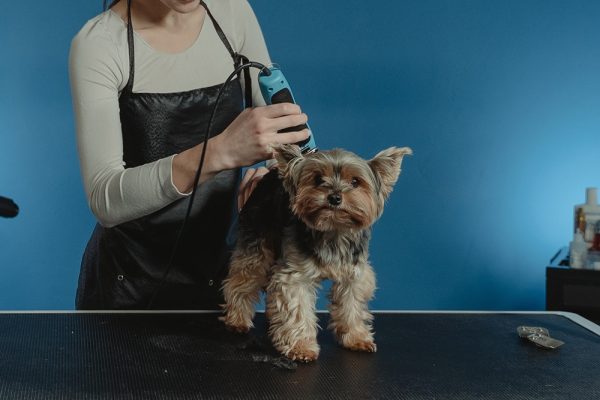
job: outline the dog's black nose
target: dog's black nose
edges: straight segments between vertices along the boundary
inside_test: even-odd
[[[330,204],[336,206],[340,205],[342,201],[342,197],[340,194],[336,193],[332,194],[329,194],[327,198]]]

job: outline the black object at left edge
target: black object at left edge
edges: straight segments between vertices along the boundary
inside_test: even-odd
[[[11,199],[4,197],[0,196],[0,216],[10,218],[14,217],[18,214],[19,210],[19,208],[15,202]]]

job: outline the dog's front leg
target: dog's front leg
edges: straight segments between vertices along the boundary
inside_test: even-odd
[[[374,273],[370,265],[366,263],[355,267],[357,271],[351,276],[342,277],[332,285],[330,296],[330,319],[329,328],[332,329],[338,341],[342,346],[351,350],[375,352],[377,348],[373,338],[372,325],[373,317],[368,308],[368,302],[373,296],[375,288],[375,278]]]
[[[297,271],[284,270],[274,273],[267,289],[267,307],[266,311],[269,322],[269,333],[276,349],[290,359],[308,362],[318,359],[319,349],[316,338],[318,326],[315,309],[317,281]]]

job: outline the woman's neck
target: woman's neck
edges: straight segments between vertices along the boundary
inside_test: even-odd
[[[151,47],[158,51],[168,53],[179,53],[190,47],[197,39],[201,31],[206,12],[199,2],[185,4],[181,7],[181,11],[168,7],[160,0],[132,0],[132,23],[135,30]],[[116,13],[127,23],[127,0],[121,0],[111,9]]]
[[[199,14],[203,14],[203,9],[200,5],[199,1],[185,6],[180,10],[169,7],[159,0],[132,0],[132,18],[136,30],[152,29],[150,28],[161,27],[170,30],[175,30],[183,28],[191,23],[197,23]],[[112,9],[120,15],[125,21],[127,18],[127,0],[120,0]]]

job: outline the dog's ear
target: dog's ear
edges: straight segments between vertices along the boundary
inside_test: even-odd
[[[272,145],[276,161],[277,159],[278,172],[279,176],[282,180],[283,185],[285,189],[291,197],[295,196],[296,181],[297,177],[295,173],[295,167],[304,158],[300,150],[299,146],[287,144]]]
[[[381,185],[381,192],[385,199],[391,193],[401,171],[401,166],[402,160],[405,155],[412,155],[412,149],[405,147],[401,148],[391,147],[380,152],[372,159],[368,162]]]
[[[277,159],[279,170],[281,171],[285,171],[292,160],[304,158],[298,145],[290,144],[280,144],[272,146],[274,153],[276,161]]]

